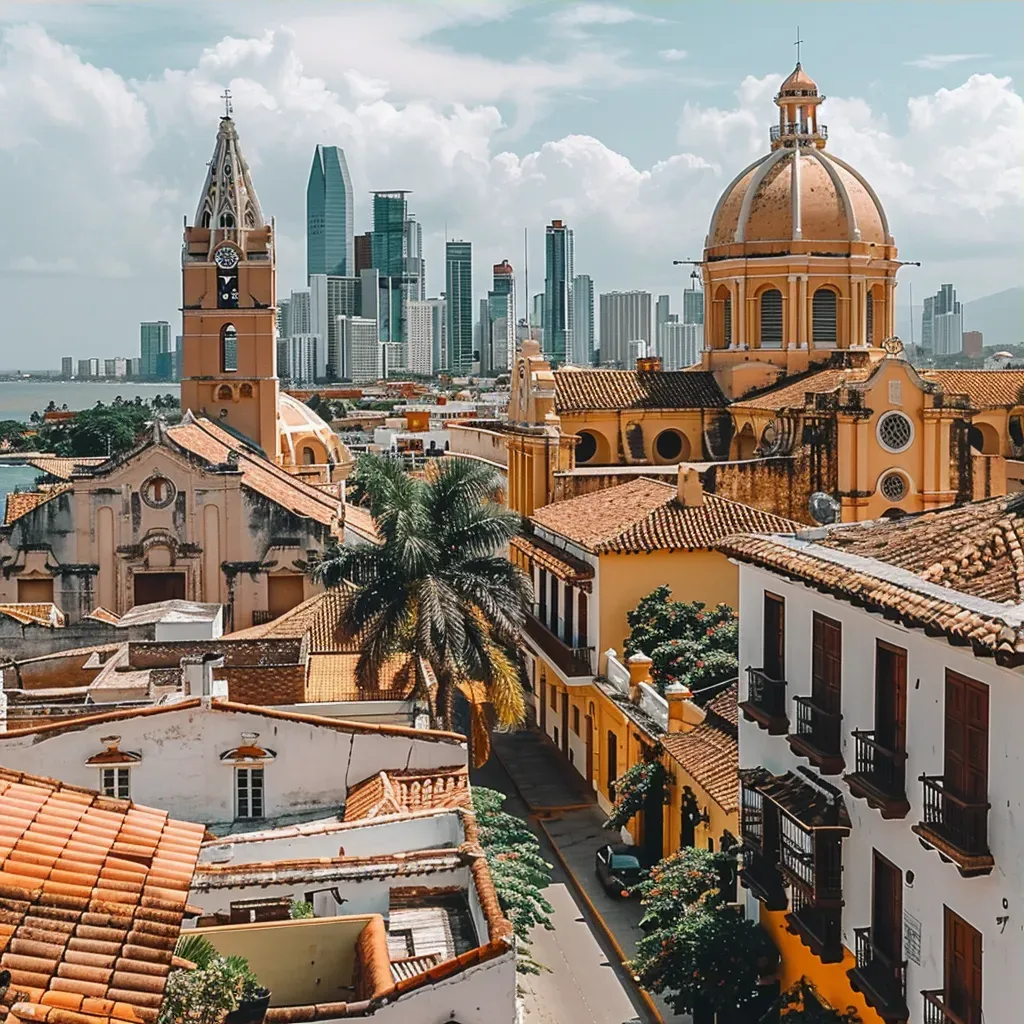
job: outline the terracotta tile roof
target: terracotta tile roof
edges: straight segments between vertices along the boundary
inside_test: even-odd
[[[101,606],[97,606],[84,618],[88,619],[92,619],[113,625],[117,625],[121,618],[113,612]]]
[[[9,1020],[121,1021],[150,1022],[157,1016],[204,831],[204,826],[171,821],[166,813],[49,780],[0,768],[0,968],[11,971],[11,984],[0,1000]]]
[[[237,453],[243,486],[253,492],[265,497],[296,515],[330,526],[336,525],[339,521],[338,502],[250,449],[234,436],[204,417],[187,416],[180,424],[167,428],[166,435],[179,448],[211,465],[227,464],[230,451]]]
[[[729,403],[711,372],[695,371],[650,371],[565,368],[554,372],[556,411],[560,413],[594,410],[645,409],[686,409],[723,408]]]
[[[973,408],[980,409],[1000,407],[1010,407],[1024,403],[1024,370],[923,370],[921,376],[928,381],[939,384],[946,393],[967,394]]]
[[[50,627],[63,627],[67,621],[64,615],[53,603],[12,603],[10,604],[0,604],[0,615],[8,617],[22,624],[34,624]]]
[[[706,714],[717,716],[733,727],[738,728],[739,721],[738,704],[738,686],[734,683],[710,700],[705,708]]]
[[[377,686],[370,690],[357,686],[356,669],[360,655],[356,653],[323,653],[310,655],[306,687],[306,702],[324,702],[371,700],[407,700],[413,693],[418,683],[414,657],[410,655],[400,655],[390,659],[382,666],[377,678]]]
[[[383,543],[383,538],[379,532],[376,522],[370,512],[361,506],[346,503],[343,507],[344,513],[344,524],[365,539],[374,543]]]
[[[1014,494],[920,515],[835,528],[818,541],[783,536],[773,538],[729,537],[718,546],[728,555],[811,584],[872,611],[881,612],[934,635],[945,635],[954,643],[972,645],[976,654],[990,654],[1010,664],[1024,659],[1024,621],[1017,607],[1024,602],[1024,494]]]
[[[357,653],[363,648],[360,637],[345,636],[341,626],[344,609],[354,588],[342,587],[320,592],[269,622],[224,635],[227,640],[300,638],[308,633],[310,638],[310,652],[315,653]]]
[[[834,392],[849,384],[864,383],[873,372],[873,368],[860,367],[858,368],[830,368],[809,374],[794,382],[786,383],[785,379],[777,386],[756,396],[734,402],[731,408],[777,411],[804,406],[807,394],[824,394]]]
[[[30,512],[71,489],[72,484],[62,484],[24,492],[11,492],[7,494],[4,521],[4,525],[10,525]]]
[[[50,476],[69,481],[77,468],[87,469],[107,461],[107,457],[89,457],[73,458],[42,456],[27,460],[27,464]]]
[[[511,546],[526,555],[541,567],[547,569],[562,579],[589,591],[595,573],[594,566],[537,537],[527,537],[519,536],[512,539]]]
[[[350,788],[347,795],[344,812],[344,820],[349,821],[424,809],[456,808],[471,809],[468,769],[464,765],[430,770],[405,770],[383,771]]]
[[[535,511],[532,521],[592,552],[636,553],[657,550],[683,550],[712,547],[719,541],[736,532],[772,533],[797,529],[798,524],[755,508],[705,492],[701,506],[682,506],[677,500],[677,487],[640,477],[619,485],[549,505]]]

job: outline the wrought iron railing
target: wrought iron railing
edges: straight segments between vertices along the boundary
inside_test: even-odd
[[[593,647],[574,647],[567,644],[542,621],[535,615],[527,613],[525,620],[525,631],[528,637],[534,641],[551,662],[567,676],[584,676],[592,674],[592,657]]]
[[[828,711],[815,703],[811,697],[798,696],[794,698],[797,707],[796,724],[796,735],[803,737],[817,750],[825,754],[839,756],[841,749],[841,727],[842,715],[837,712]]]
[[[816,130],[810,122],[788,122],[782,125],[773,125],[770,129],[770,141],[776,141],[783,136],[790,136],[794,135],[806,137],[816,137],[827,141],[828,133],[826,125],[818,125]]]
[[[268,610],[254,610],[252,613],[252,625],[255,626],[261,625],[271,621],[275,618],[275,614]]]
[[[964,994],[957,995],[951,992],[948,994],[942,989],[922,991],[924,1007],[923,1024],[983,1024],[985,1020],[980,1002]]]
[[[905,796],[907,753],[888,749],[876,741],[874,731],[853,730],[852,735],[855,741],[855,773],[865,777],[880,792],[894,796]]]
[[[757,708],[766,715],[775,718],[786,718],[786,681],[775,679],[765,673],[764,668],[751,668],[747,669],[748,683],[747,699],[749,703]]]
[[[907,961],[895,961],[875,943],[872,936],[872,929],[867,927],[854,929],[857,970],[875,993],[891,1005],[905,1003],[906,995],[906,975]]]
[[[960,851],[969,855],[983,855],[988,853],[987,830],[988,802],[966,800],[951,792],[946,787],[943,777],[922,775],[924,806],[923,824],[939,834]]]

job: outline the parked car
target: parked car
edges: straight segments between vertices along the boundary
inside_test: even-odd
[[[606,891],[613,897],[628,898],[632,887],[640,881],[643,875],[643,870],[635,848],[622,844],[608,844],[597,850],[595,857],[596,874]]]

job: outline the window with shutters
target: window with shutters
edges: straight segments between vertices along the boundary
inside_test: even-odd
[[[100,770],[100,792],[106,796],[121,799],[131,799],[130,772],[130,767],[105,767]]]
[[[235,803],[236,819],[258,819],[263,818],[265,813],[264,802],[264,767],[235,767]]]
[[[824,348],[832,348],[836,346],[838,337],[837,302],[837,295],[835,291],[829,288],[819,288],[814,292],[812,300],[812,339],[815,347]]]
[[[985,1024],[986,1020],[982,1006],[982,934],[947,906],[944,909],[944,930],[943,985],[941,989],[923,991],[925,1024],[948,1024]]]
[[[748,667],[747,672],[748,679],[746,700],[740,703],[740,709],[747,720],[752,721],[773,735],[785,735],[789,728],[785,673],[785,603],[783,598],[765,590],[763,601],[763,617],[762,662],[761,667]]]
[[[760,344],[762,348],[778,349],[782,347],[783,341],[783,299],[781,291],[777,289],[768,289],[760,295]]]
[[[732,332],[732,313],[731,296],[725,298],[723,306],[723,337],[724,347],[729,348],[732,344],[733,337]]]
[[[796,732],[788,738],[793,751],[806,758],[824,774],[838,774],[845,766],[841,751],[841,723],[842,628],[840,623],[814,612],[812,623],[812,651],[811,696],[794,696],[796,707]]]

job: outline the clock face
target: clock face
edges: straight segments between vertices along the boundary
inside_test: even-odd
[[[223,246],[214,253],[214,260],[219,267],[223,269],[233,269],[239,262],[239,256],[236,250],[229,246]]]

